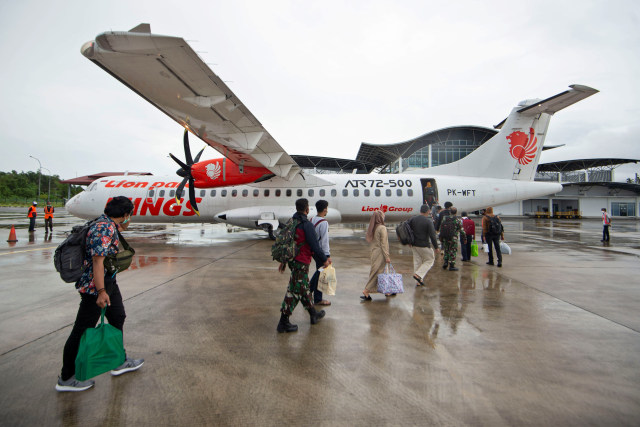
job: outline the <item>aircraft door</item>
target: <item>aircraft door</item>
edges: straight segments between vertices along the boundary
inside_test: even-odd
[[[421,181],[421,185],[423,193],[423,202],[427,204],[431,207],[438,201],[438,192],[436,183],[435,179],[427,178],[423,178],[419,181]]]

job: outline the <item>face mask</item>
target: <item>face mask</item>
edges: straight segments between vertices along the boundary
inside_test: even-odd
[[[130,218],[125,219],[122,223],[123,224],[125,224],[129,222]]]

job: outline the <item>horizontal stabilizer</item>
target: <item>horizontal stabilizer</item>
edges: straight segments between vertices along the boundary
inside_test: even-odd
[[[569,85],[571,89],[521,109],[517,111],[524,115],[536,115],[542,113],[552,114],[594,94],[599,92],[598,90],[582,85]]]

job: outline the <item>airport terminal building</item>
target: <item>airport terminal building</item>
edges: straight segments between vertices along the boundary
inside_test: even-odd
[[[617,166],[629,163],[638,163],[639,159],[596,158],[598,159],[579,159],[539,164],[535,180],[563,183],[563,191],[540,199],[525,200],[495,207],[497,213],[508,216],[569,217],[600,217],[603,206],[615,217],[640,217],[640,183],[623,183],[614,181],[614,171]],[[368,173],[372,172],[391,173],[424,169],[454,162],[468,155],[495,135],[498,130],[476,126],[456,126],[433,131],[408,141],[391,144],[379,145],[362,143],[355,160],[299,155],[292,156],[299,165],[316,173]],[[557,147],[544,147],[543,150],[552,149]]]

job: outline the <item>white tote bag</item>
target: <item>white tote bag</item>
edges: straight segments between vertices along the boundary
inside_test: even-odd
[[[334,268],[331,264],[326,268],[319,270],[320,272],[318,283],[318,290],[324,294],[332,296],[336,294],[336,290],[337,280],[336,273]]]

